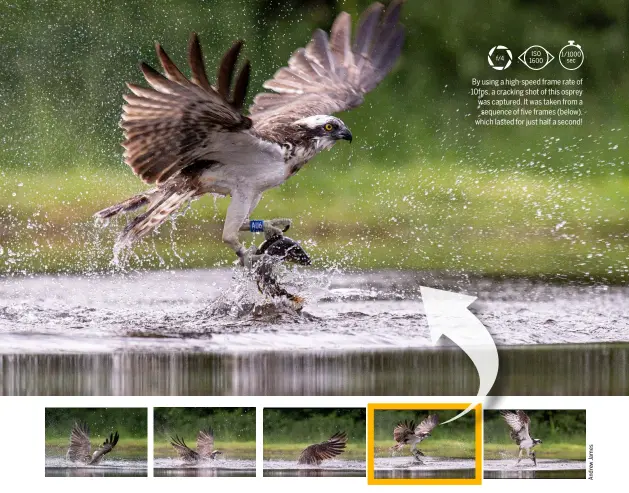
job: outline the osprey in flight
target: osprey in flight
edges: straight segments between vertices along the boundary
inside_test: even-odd
[[[421,423],[416,426],[414,421],[406,422],[408,421],[401,422],[394,428],[393,435],[394,439],[397,443],[390,449],[393,451],[401,450],[405,445],[411,445],[411,452],[417,461],[421,462],[419,457],[426,455],[417,448],[417,445],[427,438],[431,436],[431,431],[438,425],[439,421],[437,415],[433,414],[425,418]]]
[[[127,84],[132,94],[125,95],[121,125],[124,130],[125,163],[146,183],[156,187],[99,212],[94,216],[104,221],[114,216],[145,207],[145,211],[133,218],[118,237],[114,251],[120,251],[151,232],[185,204],[207,193],[231,196],[223,231],[223,241],[233,249],[243,265],[250,265],[260,257],[255,247],[246,250],[239,240],[239,231],[264,232],[266,238],[281,236],[291,225],[290,219],[250,221],[250,217],[265,191],[282,184],[322,150],[330,149],[339,140],[352,140],[352,134],[343,122],[332,114],[360,106],[365,94],[374,89],[391,70],[401,53],[405,31],[399,21],[402,0],[394,0],[386,10],[380,3],[374,3],[360,16],[356,34],[352,43],[350,14],[343,12],[336,18],[329,36],[322,30],[315,31],[308,45],[295,51],[289,60],[263,87],[274,92],[259,93],[246,114],[243,107],[250,75],[249,61],[244,63],[231,87],[242,42],[238,41],[225,53],[219,66],[215,84],[211,85],[206,74],[201,48],[196,34],[190,35],[188,59],[192,75],[188,80],[158,43],[156,49],[163,75],[144,63],[140,66],[150,88]]]
[[[91,447],[89,435],[89,427],[84,423],[75,423],[71,431],[70,444],[66,455],[66,459],[75,462],[80,462],[89,465],[98,465],[106,454],[112,451],[118,442],[119,438],[118,432],[112,433],[105,441],[100,448],[91,453]]]
[[[176,450],[180,458],[189,463],[195,463],[205,459],[216,459],[217,454],[218,455],[223,453],[218,450],[214,450],[214,438],[213,431],[210,427],[208,430],[200,430],[197,435],[197,451],[195,451],[186,445],[184,440],[176,435],[175,438],[171,438],[171,444]]]
[[[337,432],[327,440],[321,443],[311,445],[304,449],[300,455],[298,460],[298,464],[319,465],[323,460],[332,458],[344,453],[348,439],[346,432]]]
[[[501,411],[500,413],[510,428],[510,437],[519,447],[519,452],[517,464],[519,464],[522,458],[522,452],[526,451],[527,457],[530,457],[533,461],[533,462],[536,467],[536,456],[535,451],[531,450],[538,444],[541,444],[543,440],[539,439],[531,438],[529,428],[530,430],[530,419],[524,411],[519,410],[514,413],[510,411]]]

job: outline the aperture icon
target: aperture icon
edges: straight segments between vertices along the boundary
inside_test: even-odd
[[[491,48],[488,55],[488,62],[491,67],[496,70],[505,70],[511,65],[513,58],[512,52],[505,46],[499,45]]]
[[[556,58],[545,48],[539,45],[532,45],[523,52],[518,58],[525,66],[532,70],[541,70]]]

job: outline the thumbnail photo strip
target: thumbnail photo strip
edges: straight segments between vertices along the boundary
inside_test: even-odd
[[[463,415],[468,403],[370,403],[365,407],[159,407],[45,407],[45,477],[214,477],[223,478],[342,477],[365,478],[368,485],[479,485],[485,479],[586,479],[588,470],[586,409],[482,409],[480,403]]]

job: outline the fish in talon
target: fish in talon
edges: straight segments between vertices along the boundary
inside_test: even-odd
[[[311,265],[311,259],[299,243],[290,238],[280,235],[275,235],[262,243],[256,252],[256,256],[260,258],[254,265],[257,285],[260,292],[275,297],[283,296],[296,304],[298,309],[301,309],[304,301],[303,297],[290,293],[279,284],[275,268],[278,261],[285,261],[302,265]]]
[[[309,256],[305,251],[301,245],[289,237],[276,235],[264,241],[259,247],[256,253],[258,255],[266,254],[275,257],[279,257],[286,261],[307,266],[311,265],[311,260]]]

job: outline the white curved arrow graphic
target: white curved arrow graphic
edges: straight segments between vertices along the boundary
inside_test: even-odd
[[[436,344],[442,335],[447,337],[464,351],[476,366],[480,381],[477,401],[472,403],[463,411],[443,424],[456,420],[471,410],[487,396],[496,379],[499,365],[497,348],[493,339],[485,327],[468,309],[469,305],[476,300],[476,297],[437,289],[420,286],[421,295],[433,344]]]

